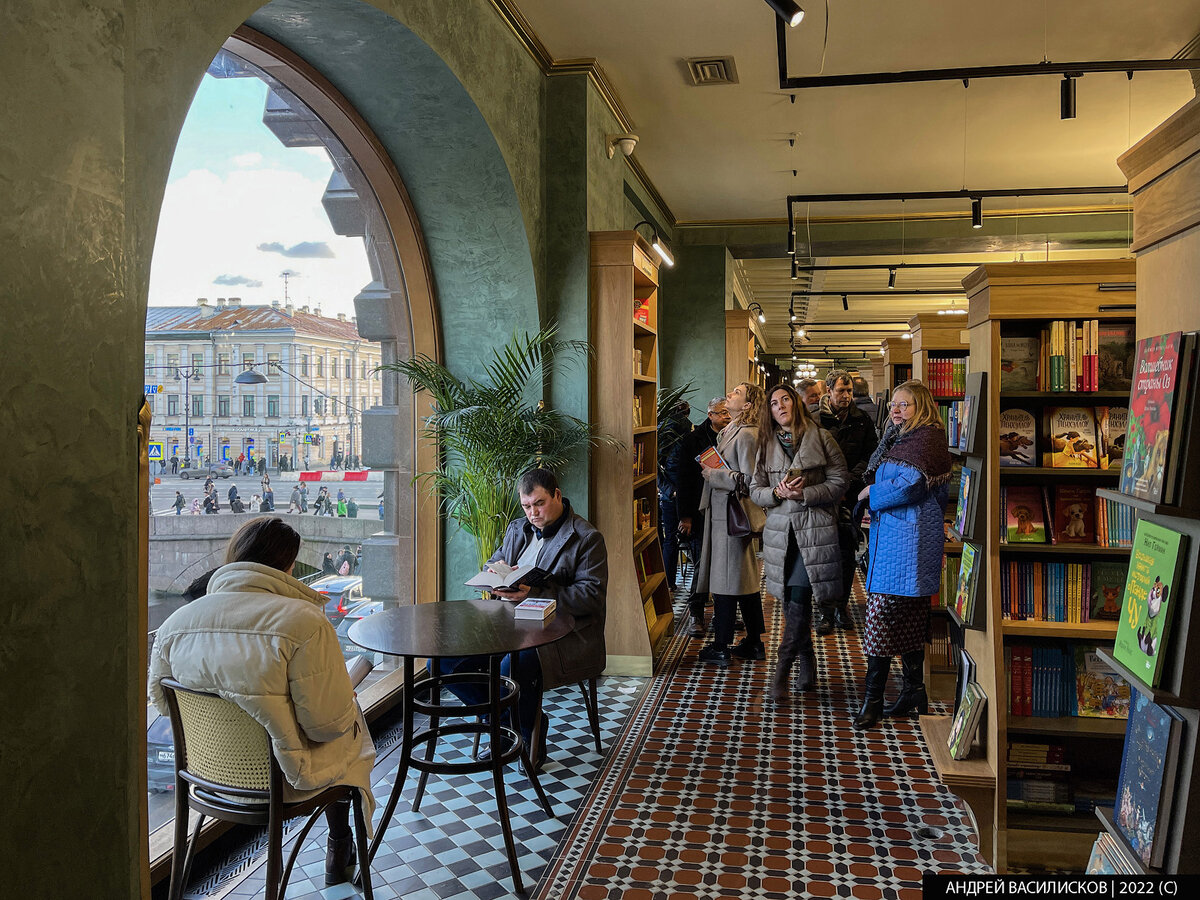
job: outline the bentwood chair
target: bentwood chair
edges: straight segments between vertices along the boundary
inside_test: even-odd
[[[359,789],[348,785],[335,785],[302,802],[283,801],[284,779],[265,728],[235,704],[216,695],[188,688],[166,677],[160,682],[167,702],[176,751],[174,850],[169,900],[181,899],[201,826],[207,817],[268,828],[265,900],[283,899],[297,853],[318,817],[331,804],[347,797],[352,801],[361,886],[366,900],[373,900],[363,805]],[[285,866],[281,866],[283,827],[285,820],[304,815],[309,817],[295,840]],[[190,839],[186,831],[190,808],[200,813]]]

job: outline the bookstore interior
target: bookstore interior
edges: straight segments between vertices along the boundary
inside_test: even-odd
[[[920,5],[698,0],[685,26],[668,2],[567,4],[552,0],[274,0],[265,4],[115,3],[129,21],[98,26],[94,5],[68,0],[21,23],[38,41],[5,41],[13,69],[45,73],[47,85],[17,90],[15,125],[0,130],[0,193],[19,228],[0,231],[12,328],[24,336],[7,350],[10,469],[43,491],[18,490],[13,546],[37,597],[9,619],[4,757],[45,761],[52,746],[81,759],[33,766],[0,804],[4,844],[52,858],[37,820],[89,823],[71,864],[17,875],[30,896],[164,897],[183,831],[147,823],[144,701],[150,625],[147,572],[171,537],[149,511],[140,352],[155,231],[176,140],[200,78],[263,77],[271,87],[262,123],[334,166],[318,192],[337,233],[363,239],[373,281],[347,288],[362,338],[382,343],[385,363],[424,356],[464,379],[493,377],[507,338],[554,326],[584,361],[538,377],[540,407],[589,424],[599,438],[559,475],[565,497],[603,535],[608,559],[604,677],[553,686],[550,725],[549,763],[512,812],[519,847],[499,856],[502,766],[472,761],[483,794],[425,795],[439,810],[424,819],[408,791],[377,856],[406,871],[403,892],[374,864],[375,896],[503,896],[523,865],[538,897],[918,896],[923,872],[1185,875],[1200,873],[1200,76],[1200,7],[1195,0],[1020,2],[1010,10],[932,0]],[[680,514],[662,469],[681,395],[698,431],[713,400],[745,386],[804,385],[838,369],[853,373],[855,401],[883,434],[894,389],[919,379],[936,402],[952,460],[939,591],[931,595],[923,672],[929,712],[857,733],[868,598],[857,580],[850,628],[817,638],[818,687],[784,705],[767,702],[785,606],[765,595],[765,654],[722,669],[698,663],[693,586],[707,558],[662,510]],[[424,430],[429,398],[387,370],[379,406],[362,411],[363,463],[379,473],[379,531],[362,538],[362,592],[386,608],[494,594],[547,575],[529,561],[481,574],[474,548],[419,478],[454,463]],[[394,662],[358,697],[373,732],[398,723],[401,672]],[[525,629],[571,620],[571,606],[533,591],[514,615]],[[394,771],[400,743],[378,732],[380,778]],[[219,847],[225,824],[208,820],[195,843]],[[467,852],[468,811],[488,820]]]

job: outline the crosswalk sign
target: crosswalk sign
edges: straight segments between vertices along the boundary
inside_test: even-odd
[[[152,461],[159,461],[163,460],[163,442],[149,442],[148,447],[148,458]]]

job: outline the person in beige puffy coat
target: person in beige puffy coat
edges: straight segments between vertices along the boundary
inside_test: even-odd
[[[160,681],[167,676],[190,688],[215,693],[239,706],[266,728],[285,780],[285,800],[299,800],[337,784],[350,784],[362,792],[365,819],[370,824],[374,801],[369,782],[376,752],[356,701],[335,630],[324,614],[325,597],[290,576],[300,545],[300,536],[280,519],[262,517],[247,522],[231,539],[224,564],[212,577],[206,595],[171,614],[159,628],[150,659],[148,686],[150,699],[164,715],[167,709]],[[349,803],[332,805],[327,811],[330,830],[326,869],[327,885],[348,879],[354,863],[354,845],[348,823]]]

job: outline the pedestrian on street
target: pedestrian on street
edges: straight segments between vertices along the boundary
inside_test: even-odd
[[[246,507],[239,495],[230,504],[232,513],[242,513],[246,511]]]
[[[242,472],[245,460],[245,456],[244,452],[239,454],[235,463],[235,472],[239,474]]]
[[[337,516],[343,518],[347,517],[347,505],[344,496],[338,499],[336,506]]]
[[[207,493],[213,490],[215,484],[211,475],[211,473],[206,479],[204,485],[204,492]]]
[[[307,484],[304,482],[299,482],[300,500],[300,510],[302,514],[308,511],[308,504],[307,500],[308,492]]]
[[[260,475],[265,475],[266,471],[266,457],[260,457],[258,464],[258,470]]]
[[[270,489],[271,481],[269,475],[264,471],[260,480],[260,484],[264,492]]]
[[[354,499],[351,496],[346,503],[347,517],[354,519],[358,518],[358,506]]]
[[[299,487],[298,485],[292,488],[287,513],[301,512],[301,497]]]
[[[177,455],[173,455],[170,460],[171,464],[171,474],[178,474],[179,459]]]
[[[217,513],[215,491],[211,491],[206,494],[203,503],[203,511],[205,515]]]
[[[343,488],[339,488],[337,495],[337,500],[339,503],[343,502],[346,498]]]
[[[252,496],[250,508],[251,512],[261,511],[262,501],[260,495],[256,493]]]
[[[323,554],[322,569],[322,575],[332,575],[337,574],[336,567],[331,553],[327,552]]]
[[[173,505],[175,509],[175,515],[180,515],[185,505],[185,501],[180,491],[177,490],[175,500]]]
[[[385,513],[384,502],[381,495],[379,500],[378,507],[378,515],[380,520],[383,520],[385,517]]]
[[[268,483],[263,495],[263,507],[262,511],[267,512],[271,512],[275,510],[273,496],[273,491]]]
[[[190,509],[190,515],[198,515],[202,514],[201,502],[199,498],[196,498],[192,500],[192,505]]]
[[[236,499],[238,499],[238,490],[236,484],[232,484],[228,490],[227,497],[229,503],[231,507]]]

